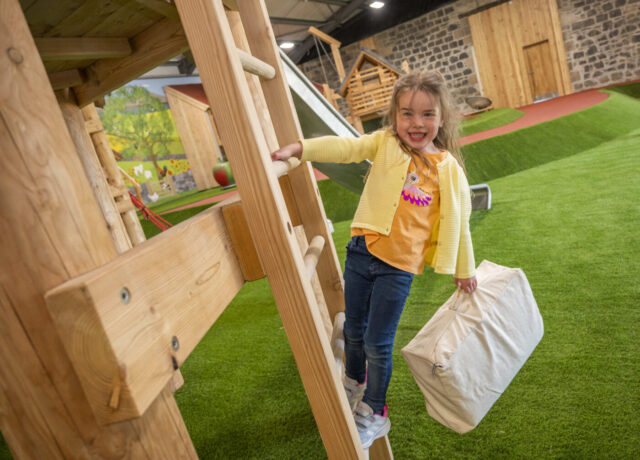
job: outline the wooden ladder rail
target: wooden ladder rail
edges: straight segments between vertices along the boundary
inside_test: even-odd
[[[336,367],[329,338],[324,330],[311,284],[305,274],[303,258],[296,244],[293,226],[285,205],[285,199],[278,185],[269,154],[272,149],[269,133],[274,129],[279,145],[294,142],[302,136],[284,77],[264,3],[259,0],[245,0],[237,4],[252,55],[276,69],[276,75],[272,80],[260,81],[273,124],[260,122],[233,39],[233,35],[221,2],[192,2],[181,0],[176,2],[219,132],[236,179],[243,206],[257,251],[268,278],[322,438],[329,458],[365,458]],[[301,220],[308,235],[321,235],[327,243],[327,250],[321,252],[317,268],[323,293],[332,319],[344,308],[341,274],[332,240],[327,229],[326,220],[310,165],[306,163],[288,173]],[[372,452],[376,458],[392,458],[388,442],[385,437],[377,442]]]
[[[297,203],[293,203],[305,229],[313,228],[307,234],[310,249],[317,238],[326,238],[331,249],[321,252],[318,262],[322,264],[312,280],[321,284],[316,291],[319,311],[326,321],[325,324],[337,367],[342,377],[344,342],[340,339],[344,322],[344,294],[342,282],[342,274],[332,239],[327,227],[327,221],[313,172],[309,163],[297,168],[291,164],[291,159],[286,169],[291,173],[280,180],[286,201],[288,197],[286,190],[290,191]],[[263,130],[266,138],[269,139],[271,130],[275,128],[277,140],[282,145],[294,142],[303,137],[281,63],[278,50],[262,0],[253,0],[253,2],[242,2],[238,4],[242,20],[249,25],[246,32],[234,17],[233,12],[226,12],[238,47],[251,52],[265,63],[278,69],[275,78],[261,79],[260,83],[264,91],[252,91],[257,108],[267,103],[266,115],[261,116]],[[376,459],[393,459],[388,437],[385,436],[374,443],[370,450],[370,457]],[[276,165],[276,174],[281,175],[284,171],[278,171],[281,165]],[[306,252],[307,244],[301,244],[301,249]],[[245,40],[250,41],[250,47],[246,48],[247,44]],[[325,303],[325,297],[329,298],[329,302]],[[287,203],[290,211],[293,207]],[[301,228],[302,238],[305,233]]]

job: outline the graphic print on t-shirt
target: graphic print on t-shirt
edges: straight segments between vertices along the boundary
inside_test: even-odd
[[[415,171],[407,174],[407,177],[401,193],[404,200],[418,206],[428,206],[432,199],[429,193],[425,192],[417,186],[420,181],[419,175]]]

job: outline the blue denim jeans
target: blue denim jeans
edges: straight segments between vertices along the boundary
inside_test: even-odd
[[[366,378],[367,386],[363,399],[377,414],[383,413],[386,399],[386,394],[392,372],[392,353],[394,340],[400,317],[410,290],[413,274],[396,268],[373,256],[368,250],[363,236],[354,236],[348,244],[344,275],[345,283],[345,318],[344,331],[345,341],[346,375],[362,383]]]

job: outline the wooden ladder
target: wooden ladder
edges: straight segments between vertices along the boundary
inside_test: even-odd
[[[342,381],[332,349],[331,338],[332,323],[339,324],[344,308],[342,275],[315,179],[309,162],[292,169],[271,163],[270,154],[275,148],[300,140],[302,134],[284,74],[277,47],[263,0],[242,0],[237,2],[237,11],[225,7],[222,1],[175,1],[223,144],[237,183],[243,210],[257,254],[269,282],[317,424],[329,458],[334,459],[366,458],[342,385]],[[387,437],[378,440],[370,450],[373,458],[392,458]],[[303,255],[296,237],[296,227],[310,244]],[[321,290],[313,290],[312,279],[314,265]],[[278,169],[287,174],[278,182]],[[243,68],[260,76],[245,74]]]

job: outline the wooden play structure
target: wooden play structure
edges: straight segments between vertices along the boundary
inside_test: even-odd
[[[573,92],[556,0],[513,0],[469,14],[469,21],[478,69],[483,89],[483,95],[491,99],[494,108],[509,107],[520,107],[546,98],[569,94]]]
[[[271,163],[269,152],[302,137],[263,0],[177,0],[170,2],[147,0],[92,1],[0,0],[0,98],[2,167],[0,171],[1,240],[0,339],[0,429],[16,459],[107,458],[185,459],[197,456],[172,392],[182,384],[179,367],[246,281],[263,276],[268,278],[328,459],[365,459],[344,391],[332,341],[337,340],[344,308],[342,275],[310,164]],[[188,48],[193,53],[220,137],[236,179],[240,199],[219,204],[149,240],[131,237],[124,218],[132,207],[118,170],[105,174],[108,164],[100,163],[100,128],[92,102]],[[371,459],[393,458],[387,437],[377,440],[370,450]],[[166,246],[181,256],[178,263],[163,256]]]
[[[374,118],[381,117],[387,109],[392,95],[393,87],[396,81],[405,71],[399,69],[391,64],[385,59],[368,49],[363,48],[355,59],[340,88],[339,94],[346,99],[353,125],[360,133],[365,133],[361,122]]]
[[[218,135],[212,113],[201,84],[189,84],[185,85],[166,86],[164,89],[182,143],[198,190],[204,190],[218,186],[212,173],[214,166],[219,162],[221,155]]]
[[[322,42],[327,43],[331,49],[333,60],[333,64],[341,82],[345,76],[345,72],[343,63],[339,49],[342,43],[329,35],[312,26],[308,30],[309,32],[314,38],[318,52],[318,58],[321,62],[322,58],[318,44]],[[319,89],[333,107],[337,110],[339,110],[337,101],[341,96],[336,93],[326,82],[319,84]]]

